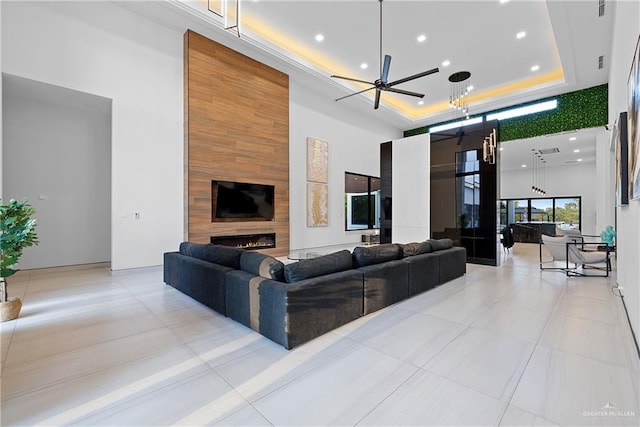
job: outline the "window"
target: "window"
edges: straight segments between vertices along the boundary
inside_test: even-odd
[[[355,230],[380,229],[380,178],[355,173],[345,172],[345,230]]]
[[[473,228],[478,227],[479,223],[480,201],[480,177],[479,173],[480,167],[477,149],[456,153],[456,212],[457,226],[461,228]]]
[[[559,198],[555,199],[554,213],[555,221],[559,223],[559,227],[563,229],[580,229],[580,219],[581,215],[580,202],[580,197],[574,198]]]
[[[553,199],[532,199],[531,202],[531,221],[538,222],[553,222]]]
[[[522,200],[507,200],[507,217],[508,223],[527,222],[529,219],[529,199],[524,199]]]
[[[581,215],[581,197],[577,196],[575,197],[564,197],[521,199],[506,199],[500,201],[501,210],[500,215],[502,227],[508,224],[522,222],[555,222],[559,228],[566,229],[580,229]]]

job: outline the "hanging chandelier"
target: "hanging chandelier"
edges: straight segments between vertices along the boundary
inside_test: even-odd
[[[467,98],[468,93],[474,88],[470,84],[470,79],[471,73],[467,71],[460,71],[450,75],[448,79],[450,83],[450,95],[449,104],[450,108],[457,110],[461,116],[465,116],[468,120],[469,116],[469,112]]]
[[[540,150],[532,149],[532,162],[533,168],[532,177],[532,185],[531,190],[535,193],[541,195],[546,195],[546,190],[544,190],[546,178],[545,168],[546,162],[544,159]]]

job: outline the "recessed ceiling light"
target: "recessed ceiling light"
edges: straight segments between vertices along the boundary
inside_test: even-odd
[[[418,105],[424,105],[424,101],[420,100],[419,102],[418,100]]]
[[[361,70],[362,68],[363,70],[368,68],[368,64],[366,63],[361,63],[360,66]]]
[[[450,65],[450,61],[448,60],[446,60],[442,62],[442,66],[446,67]]]
[[[421,43],[425,41],[426,41],[427,38],[426,35],[422,34],[418,36],[417,37],[417,41]]]
[[[540,68],[540,66],[539,65],[535,65],[531,67],[531,71],[534,72],[539,70]]]
[[[525,37],[526,37],[526,33],[525,31],[521,31],[516,34],[517,39],[521,39]]]
[[[526,168],[528,166],[526,164],[522,164],[521,166],[522,168]]]
[[[570,141],[574,141],[578,138],[574,137],[570,137],[569,139]]]
[[[503,151],[504,149],[504,147],[499,147],[499,151]]]
[[[580,151],[580,149],[574,149],[573,152],[575,153],[579,153]]]
[[[503,4],[507,3],[507,2],[511,0],[500,0],[500,3]]]
[[[318,42],[322,42],[324,40],[324,36],[322,34],[318,34],[315,36],[315,40]]]
[[[577,161],[577,162],[581,162],[584,160],[582,158],[578,158]]]

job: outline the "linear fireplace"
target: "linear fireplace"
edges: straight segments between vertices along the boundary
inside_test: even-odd
[[[262,234],[239,235],[223,236],[210,236],[210,243],[219,245],[228,246],[250,250],[276,248],[276,233],[264,233]]]

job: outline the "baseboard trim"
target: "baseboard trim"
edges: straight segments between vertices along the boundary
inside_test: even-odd
[[[630,319],[629,312],[628,312],[625,300],[624,295],[619,295],[621,299],[629,326],[633,339],[638,357],[640,360],[640,348],[632,323]],[[616,287],[618,287],[618,285],[616,282]]]

